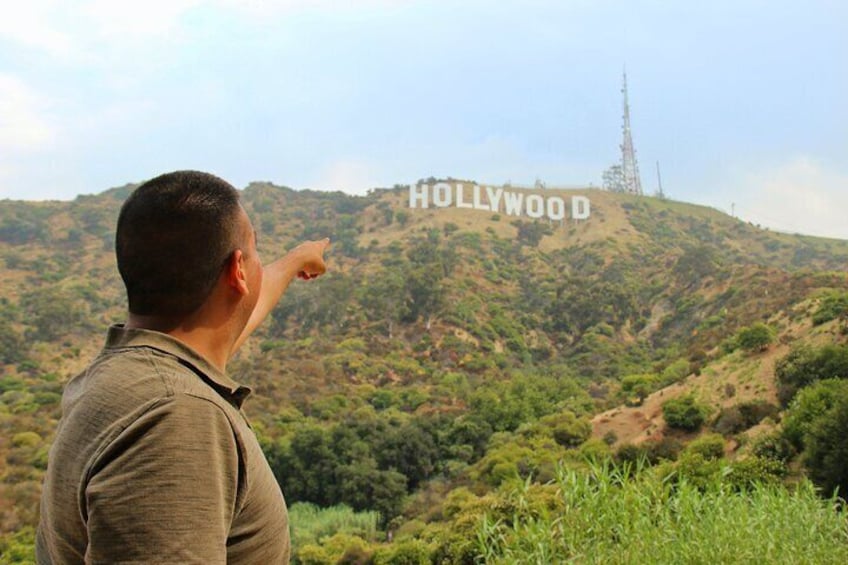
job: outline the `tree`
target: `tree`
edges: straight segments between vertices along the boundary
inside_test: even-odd
[[[602,173],[602,181],[604,189],[614,192],[618,192],[621,193],[626,192],[623,171],[621,165],[617,164],[612,165]]]
[[[413,491],[421,482],[431,477],[435,470],[438,460],[439,453],[432,436],[424,430],[418,421],[411,421],[400,427],[389,428],[381,438],[377,438],[373,450],[381,469],[393,469],[403,474],[408,481],[408,488]]]
[[[27,332],[27,337],[46,342],[55,341],[64,335],[85,325],[88,312],[87,305],[77,300],[69,291],[55,286],[34,289],[21,297],[21,305],[30,323],[35,329]]]
[[[784,357],[775,364],[775,373],[778,383],[778,397],[784,407],[788,405],[798,390],[822,379],[835,378],[848,378],[848,346],[842,345],[828,345],[818,348],[803,345],[794,348]]]
[[[331,328],[337,330],[342,329],[349,320],[349,309],[357,283],[351,276],[343,273],[329,273],[318,281],[308,284],[293,284],[289,287],[285,296],[271,313],[275,329],[279,332],[285,331],[295,324],[301,334],[307,334],[314,328]]]
[[[329,434],[317,426],[310,426],[297,431],[292,439],[288,449],[278,447],[268,454],[269,462],[279,483],[282,487],[286,497],[291,502],[306,501],[325,506],[337,503],[334,490],[336,470],[339,464],[339,455],[333,451]]]
[[[806,447],[803,456],[804,463],[813,482],[822,489],[825,495],[829,496],[837,490],[843,498],[848,490],[848,442],[844,441],[848,433],[848,394],[844,388],[842,393],[837,396],[832,407],[813,421],[805,438]]]
[[[548,424],[551,426],[551,430],[554,440],[560,445],[567,448],[574,448],[579,446],[591,437],[592,425],[586,418],[578,418],[573,412],[566,410],[559,414],[551,415],[542,419],[541,423]]]
[[[367,284],[361,288],[359,294],[360,302],[364,308],[367,317],[372,320],[380,320],[386,323],[387,334],[389,339],[393,338],[395,324],[408,315],[408,306],[405,300],[405,281],[401,273],[394,269],[384,269],[369,280]]]
[[[405,307],[407,314],[406,319],[410,321],[416,320],[420,317],[426,318],[425,326],[428,331],[431,327],[432,319],[441,309],[444,305],[444,293],[441,273],[428,265],[408,271],[406,282],[407,300]]]
[[[816,421],[823,417],[838,403],[840,398],[848,396],[848,380],[838,379],[824,379],[800,390],[794,399],[783,420],[782,436],[798,451],[803,451],[806,443],[806,438]]]
[[[525,221],[518,220],[512,223],[518,230],[518,234],[517,239],[520,244],[532,247],[537,247],[544,236],[553,233],[551,228],[546,224],[540,222],[530,221]]]
[[[447,445],[451,456],[469,463],[482,457],[485,453],[488,441],[493,432],[492,426],[479,415],[474,413],[464,415],[452,421],[447,438]]]
[[[659,384],[659,379],[656,374],[648,373],[646,374],[640,374],[628,375],[622,378],[621,383],[622,391],[626,393],[630,398],[626,399],[633,404],[631,398],[635,398],[636,404],[641,405],[645,398],[658,388]]]
[[[28,345],[20,334],[14,329],[10,323],[5,320],[0,319],[0,364],[9,363],[16,363],[24,359],[28,350]]]
[[[406,492],[407,478],[402,474],[393,470],[384,471],[379,469],[376,462],[373,458],[366,458],[338,467],[338,490],[339,502],[349,505],[356,511],[373,510],[380,512],[383,525],[400,513]]]
[[[713,247],[706,245],[700,245],[698,246],[688,247],[684,252],[677,260],[674,267],[674,272],[681,282],[688,282],[689,284],[700,283],[701,279],[713,275],[717,268],[716,252]]]

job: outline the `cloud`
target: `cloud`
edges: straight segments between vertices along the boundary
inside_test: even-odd
[[[50,145],[56,137],[57,133],[48,115],[49,101],[14,75],[0,73],[0,154],[10,151],[35,151]]]
[[[744,180],[739,194],[743,195],[737,202],[736,213],[741,218],[779,231],[848,239],[848,224],[845,220],[845,211],[848,207],[848,177],[845,173],[827,168],[822,162],[808,156],[799,156],[772,169],[749,174]]]
[[[0,20],[0,40],[5,40],[15,44],[45,52],[57,57],[65,57],[72,49],[72,38],[68,33],[57,28],[51,21],[56,13],[61,9],[61,3],[57,1],[44,1],[20,2],[2,0],[0,6],[3,16]]]
[[[112,0],[90,0],[84,4],[83,9],[93,27],[94,33],[104,38],[141,38],[164,35],[179,27],[180,21],[187,12],[203,3],[201,0],[148,0],[142,3],[116,2]]]
[[[331,13],[365,11],[377,8],[383,8],[413,4],[416,0],[359,0],[349,3],[342,3],[335,0],[213,0],[209,3],[233,9],[239,12],[262,18],[277,16],[289,13],[303,11],[315,11]]]
[[[56,62],[71,66],[96,64],[103,60],[113,60],[116,55],[140,44],[151,47],[143,41],[152,38],[166,38],[166,43],[182,35],[177,32],[187,12],[203,4],[205,0],[149,0],[143,3],[116,2],[109,0],[95,0],[64,2],[55,0],[32,0],[28,2],[15,2],[0,0],[0,4],[4,17],[0,19],[0,40],[20,49],[31,50],[47,54]]]
[[[346,159],[335,161],[319,172],[313,186],[317,188],[335,191],[340,190],[348,194],[365,195],[368,189],[379,186],[373,167],[364,161]]]

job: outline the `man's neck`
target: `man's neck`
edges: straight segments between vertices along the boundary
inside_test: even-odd
[[[129,329],[146,329],[166,334],[183,343],[195,351],[223,373],[226,369],[233,343],[231,333],[226,326],[204,323],[193,316],[177,320],[156,316],[146,316],[129,313],[125,327]]]

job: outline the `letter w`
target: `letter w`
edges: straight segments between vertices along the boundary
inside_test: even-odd
[[[519,216],[521,215],[522,206],[524,197],[523,193],[504,192],[505,211],[508,215]]]

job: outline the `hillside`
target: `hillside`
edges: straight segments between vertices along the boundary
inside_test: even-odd
[[[661,414],[668,398],[693,396],[708,409],[713,429],[723,429],[727,454],[743,453],[753,437],[774,430],[781,415],[774,366],[798,344],[844,344],[843,319],[812,322],[824,298],[848,292],[848,241],[774,233],[700,205],[593,190],[524,192],[541,196],[584,197],[592,203],[588,219],[555,221],[459,207],[409,208],[409,187],[375,189],[363,198],[252,182],[241,196],[259,234],[259,251],[267,262],[305,239],[332,238],[328,274],[315,282],[296,283],[230,366],[231,374],[255,388],[246,407],[290,503],[346,504],[357,511],[380,511],[380,526],[418,537],[452,516],[448,505],[486,493],[514,478],[552,479],[557,462],[577,461],[580,450],[614,450],[632,444],[657,445],[670,438],[686,443],[698,434],[669,430]],[[69,202],[0,202],[0,476],[0,534],[24,531],[35,522],[39,486],[53,429],[60,415],[59,400],[63,383],[97,354],[107,325],[122,321],[125,304],[112,253],[114,221],[131,185]],[[721,416],[754,402],[770,415],[756,425],[721,427]],[[764,322],[775,336],[771,344],[753,353],[737,346],[739,332]]]

